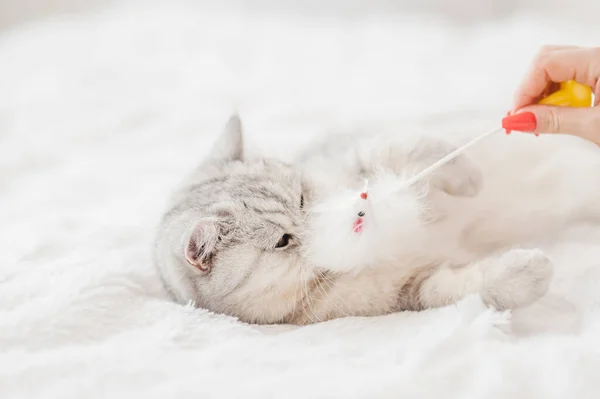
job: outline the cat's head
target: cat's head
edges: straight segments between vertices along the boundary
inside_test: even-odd
[[[174,204],[163,220],[157,244],[156,260],[163,279],[171,292],[181,302],[193,301],[198,306],[216,312],[235,316],[244,321],[254,323],[269,323],[288,322],[297,308],[301,307],[306,288],[315,275],[303,256],[302,245],[306,220],[305,203],[308,199],[299,173],[287,164],[271,159],[245,159],[241,123],[235,115],[229,121],[210,154],[194,174],[188,184],[176,195]]]

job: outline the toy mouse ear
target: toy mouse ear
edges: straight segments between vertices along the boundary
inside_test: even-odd
[[[191,265],[203,272],[209,272],[212,266],[212,261],[215,251],[215,247],[219,237],[219,226],[217,222],[212,220],[207,219],[199,222],[194,228],[187,242],[184,253],[186,261]]]

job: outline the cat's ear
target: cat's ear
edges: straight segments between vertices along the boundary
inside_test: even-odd
[[[242,160],[243,158],[244,147],[243,142],[243,132],[241,120],[237,113],[231,116],[225,126],[211,152],[213,158],[227,161]]]
[[[212,267],[218,241],[231,230],[232,222],[232,214],[227,211],[218,211],[215,217],[206,217],[200,220],[194,227],[185,244],[184,255],[187,262],[202,272],[209,272]]]
[[[187,241],[184,252],[185,258],[188,263],[203,272],[207,272],[211,270],[216,245],[219,239],[220,233],[220,227],[218,221],[207,218],[206,220],[201,220],[193,229]]]

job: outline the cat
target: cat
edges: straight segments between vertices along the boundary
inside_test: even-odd
[[[455,148],[441,139],[417,134],[333,135],[307,149],[291,164],[272,158],[247,158],[244,153],[242,125],[240,117],[234,114],[228,122],[209,155],[175,192],[159,226],[154,249],[155,263],[164,284],[174,300],[235,317],[244,322],[258,324],[308,324],[348,316],[375,316],[401,311],[416,311],[453,304],[468,295],[479,295],[485,304],[499,310],[513,309],[530,305],[547,293],[553,274],[553,264],[541,249],[526,246],[526,237],[554,223],[544,215],[534,214],[525,207],[522,214],[505,214],[481,193],[484,181],[482,170],[467,155],[461,155],[419,182],[401,189],[390,189],[444,156]],[[352,224],[360,211],[365,212],[364,232],[352,232]],[[368,200],[358,198],[365,179],[369,179]],[[564,215],[553,218],[558,227]]]

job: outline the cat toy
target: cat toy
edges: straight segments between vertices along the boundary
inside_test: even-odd
[[[363,224],[364,220],[363,218],[365,215],[365,211],[361,209],[358,213],[357,216],[358,216],[356,220],[353,225],[353,231],[356,233],[360,233],[363,229]],[[368,200],[368,179],[365,179],[365,182],[364,187],[360,194],[360,199],[364,201]]]
[[[593,98],[591,89],[587,86],[579,84],[573,80],[569,80],[559,84],[558,90],[541,99],[537,104],[544,105],[558,106],[579,107],[591,107]],[[440,167],[451,161],[455,158],[480,141],[503,131],[508,135],[512,131],[502,126],[501,128],[495,128],[480,135],[438,160],[409,179],[402,182],[402,187],[406,187],[411,185],[423,178]],[[353,224],[353,233],[362,233],[364,226],[364,218],[366,214],[364,210],[368,200],[368,180],[365,180],[365,184],[362,191],[359,194],[360,201],[363,202],[359,207],[357,218]],[[533,119],[524,123],[536,123]]]

